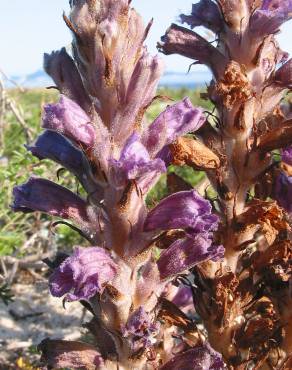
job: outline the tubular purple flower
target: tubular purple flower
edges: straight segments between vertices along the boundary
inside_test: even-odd
[[[83,85],[82,80],[79,73],[77,68],[72,58],[67,53],[65,48],[63,48],[59,51],[55,51],[50,54],[44,54],[44,68],[48,75],[50,75],[56,84],[61,94],[63,94],[69,98],[74,101],[87,112],[91,108],[91,103],[90,99],[87,94]]]
[[[60,164],[71,172],[79,179],[82,184],[87,183],[92,176],[89,163],[87,158],[83,152],[75,146],[68,140],[62,135],[57,132],[49,130],[47,130],[39,136],[33,145],[26,147],[35,156],[41,160],[44,159],[50,159]]]
[[[128,338],[133,352],[137,352],[140,348],[148,348],[152,346],[156,341],[155,337],[158,333],[160,326],[158,322],[152,322],[151,316],[145,311],[143,307],[140,307],[132,313],[129,318],[126,324],[122,329],[123,335]]]
[[[203,26],[211,30],[215,33],[217,33],[224,28],[224,22],[217,4],[210,0],[201,0],[197,3],[192,5],[192,10],[191,15],[187,15],[181,14],[180,16],[182,23],[186,23],[193,28],[199,26]]]
[[[177,355],[167,363],[160,368],[160,370],[203,370],[221,370],[225,369],[225,367],[221,354],[215,351],[207,344],[203,345],[205,346],[200,346],[192,348],[183,353]]]
[[[184,191],[173,194],[164,199],[153,209],[148,214],[144,224],[144,231],[180,229],[190,229],[192,233],[205,233],[213,231],[217,229],[219,219],[216,215],[212,214],[212,208],[210,202],[201,197],[195,190],[190,191]]]
[[[94,143],[95,136],[95,132],[94,128],[92,124],[90,124],[90,119],[84,111],[75,102],[63,95],[62,95],[58,104],[49,104],[44,107],[43,123],[43,127],[52,130],[56,131],[77,142],[82,144],[87,147],[92,147]]]
[[[292,213],[292,176],[287,176],[285,173],[281,172],[277,177],[275,181],[273,193],[273,198],[278,202],[281,207],[285,209],[288,213]]]
[[[15,211],[28,212],[39,211],[66,219],[71,219],[78,223],[88,222],[89,221],[87,213],[87,204],[83,199],[67,189],[48,180],[39,178],[30,178],[26,184],[14,187],[13,192],[14,200],[11,208]]]
[[[140,179],[141,178],[152,174],[155,176],[161,173],[167,171],[164,163],[161,159],[157,159],[151,160],[148,151],[140,141],[140,135],[134,132],[127,141],[121,153],[119,160],[112,160],[112,163],[115,169],[115,174],[118,184],[122,185],[128,180]]]
[[[161,39],[161,43],[158,44],[159,50],[167,55],[174,54],[179,54],[188,58],[198,61],[198,63],[208,65],[216,77],[217,77],[223,74],[228,60],[223,54],[205,39],[197,33],[175,24],[172,24],[165,34]]]
[[[135,100],[135,105],[139,107],[146,107],[152,100],[155,95],[159,80],[162,74],[163,74],[164,66],[163,60],[157,55],[153,57],[145,49],[142,55],[137,63],[132,75],[127,89],[126,102],[131,108],[131,102]]]
[[[148,107],[155,95],[159,79],[163,73],[164,65],[162,60],[157,56],[153,57],[145,50],[144,52],[138,61],[132,75],[127,88],[124,105],[121,104],[121,108],[118,112],[112,125],[112,131],[116,141],[119,143],[124,142],[124,138],[127,138],[130,132],[132,131],[134,127],[140,127],[143,117],[144,110]]]
[[[96,294],[101,292],[107,283],[114,279],[117,272],[117,266],[109,254],[103,248],[97,247],[90,247],[86,248],[76,247],[73,253],[73,255],[64,260],[58,268],[54,271],[49,280],[49,285],[52,296],[61,297],[66,294],[67,301],[88,300]]]
[[[171,106],[169,106],[158,116],[144,133],[142,138],[142,142],[153,158],[164,146],[174,142],[177,138],[186,134],[197,130],[204,124],[206,119],[203,113],[203,109],[193,106],[189,98],[184,98],[183,100]]]
[[[167,279],[181,273],[186,270],[204,261],[211,260],[216,261],[224,257],[224,250],[223,246],[218,246],[212,245],[212,241],[207,234],[202,233],[193,236],[189,235],[185,238],[176,241],[165,250],[161,254],[157,262],[160,273],[161,279]]]

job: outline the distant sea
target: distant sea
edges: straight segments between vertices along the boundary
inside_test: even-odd
[[[182,73],[184,72],[166,72],[160,81],[159,86],[177,89],[180,88],[192,88],[205,87],[209,83],[211,79],[211,74],[206,71],[198,72]],[[53,85],[53,82],[49,76],[42,70],[39,70],[31,74],[24,76],[11,76],[11,80],[22,86],[26,88],[44,88]],[[8,88],[15,87],[10,81],[6,81],[5,85]]]

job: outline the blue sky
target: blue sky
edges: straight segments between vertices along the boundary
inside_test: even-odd
[[[9,75],[21,75],[33,72],[41,68],[42,64],[42,57],[43,53],[58,49],[69,44],[71,37],[69,32],[63,22],[62,17],[63,10],[68,11],[68,0],[10,0],[8,1],[0,0],[0,68]],[[152,53],[156,53],[156,43],[164,33],[170,23],[177,20],[177,16],[182,11],[189,13],[192,1],[190,0],[133,0],[132,4],[141,14],[147,23],[154,16],[154,24],[147,42],[149,49]],[[167,70],[172,71],[186,71],[190,61],[178,56],[169,56],[165,58]],[[292,21],[284,26],[282,35],[279,37],[282,48],[292,54]],[[198,65],[198,69],[203,68]]]

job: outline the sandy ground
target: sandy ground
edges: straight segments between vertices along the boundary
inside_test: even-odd
[[[30,348],[39,344],[44,338],[49,337],[56,339],[62,339],[75,340],[79,338],[82,333],[81,324],[89,320],[90,316],[84,312],[82,306],[78,303],[71,303],[66,305],[66,310],[62,305],[62,299],[57,299],[50,296],[46,282],[37,282],[33,284],[23,284],[17,283],[12,286],[12,291],[16,299],[6,307],[0,300],[0,365],[3,365],[9,359],[16,358],[18,353],[22,353]]]

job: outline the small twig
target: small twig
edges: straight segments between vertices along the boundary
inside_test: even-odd
[[[44,314],[44,312],[38,312],[27,314],[22,314],[24,315],[19,314],[12,309],[8,310],[8,311],[11,316],[12,316],[15,321],[26,320],[24,319],[40,316]]]

